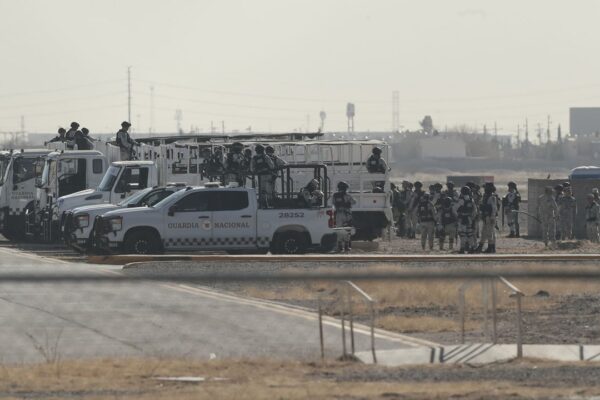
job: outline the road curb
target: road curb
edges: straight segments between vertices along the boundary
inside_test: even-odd
[[[559,262],[566,261],[600,261],[600,254],[505,254],[483,255],[428,255],[424,254],[400,255],[289,255],[282,256],[266,255],[175,255],[118,255],[88,256],[88,263],[99,264],[124,265],[139,262],[157,262],[180,261],[209,262],[332,262],[365,262],[430,263],[465,261],[487,262],[512,261],[532,262],[547,261]]]

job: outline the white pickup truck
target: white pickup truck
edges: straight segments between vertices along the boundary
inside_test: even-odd
[[[72,210],[66,211],[62,228],[62,234],[66,244],[78,251],[86,251],[91,247],[91,243],[90,239],[92,235],[96,217],[111,211],[126,208],[152,206],[156,204],[172,194],[184,188],[185,184],[170,184],[165,187],[158,187],[148,188],[141,190],[130,197],[116,204],[105,203],[101,204],[78,207]]]
[[[349,240],[351,233],[350,228],[335,228],[334,211],[328,207],[298,208],[280,208],[258,209],[256,190],[242,187],[220,187],[216,184],[207,184],[202,187],[189,187],[170,196],[152,207],[131,208],[112,211],[97,217],[94,238],[95,246],[101,250],[134,254],[147,254],[173,250],[201,250],[237,252],[270,252],[282,254],[298,254],[312,250],[326,252],[342,248]]]

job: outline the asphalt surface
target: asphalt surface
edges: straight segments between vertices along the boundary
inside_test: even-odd
[[[320,355],[318,326],[315,314],[282,306],[244,299],[189,285],[153,282],[97,283],[1,283],[2,273],[79,273],[92,276],[102,274],[121,274],[121,267],[68,262],[39,256],[15,248],[0,247],[0,363],[12,363],[54,361],[58,359],[119,356],[190,357],[203,359],[220,358],[239,358],[316,359]],[[338,357],[342,352],[341,330],[333,321],[324,326],[326,357]],[[383,335],[377,339],[377,348],[384,349],[412,346],[397,337]],[[369,350],[370,339],[366,331],[356,335],[356,351]]]

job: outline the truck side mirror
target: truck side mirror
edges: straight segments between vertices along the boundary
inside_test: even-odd
[[[168,210],[168,216],[174,216],[176,211],[177,211],[177,207],[174,205],[175,206],[171,206]]]
[[[128,182],[126,185],[125,183],[124,191],[127,193],[131,192],[132,190],[131,186]]]

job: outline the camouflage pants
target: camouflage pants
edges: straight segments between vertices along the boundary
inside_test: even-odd
[[[562,240],[566,240],[573,239],[573,216],[571,215],[561,215],[560,220],[560,226],[561,238]]]
[[[416,209],[408,212],[407,225],[407,230],[412,234],[416,233],[416,229],[418,222],[417,212]]]
[[[425,250],[427,242],[430,250],[433,250],[434,238],[435,224],[432,220],[428,222],[420,222],[421,245],[423,250]]]
[[[224,180],[223,184],[226,186],[230,183],[238,183],[238,186],[242,187],[244,184],[245,179],[241,174],[233,173],[227,173],[225,174],[224,175]]]
[[[259,204],[263,207],[268,207],[272,205],[273,197],[273,184],[272,177],[269,173],[269,175],[258,175],[259,199]]]
[[[463,219],[459,221],[458,228],[458,233],[460,240],[460,246],[461,250],[465,250],[474,249],[476,246],[475,242],[476,242],[474,225],[472,220],[469,218],[467,219]]]
[[[457,227],[456,223],[451,223],[449,224],[443,225],[441,234],[439,238],[439,246],[440,250],[443,250],[443,246],[446,236],[448,239],[448,244],[451,251],[454,247],[454,242],[457,232]]]
[[[586,222],[586,233],[588,240],[593,241],[591,242],[597,243],[600,241],[599,228],[597,223],[595,222]]]
[[[555,243],[556,239],[556,224],[554,218],[543,218],[539,221],[541,222],[542,236],[543,242],[548,246],[548,242]]]
[[[507,223],[508,226],[510,230],[510,234],[514,235],[518,233],[519,229],[519,215],[517,212],[513,212],[513,210],[507,209],[505,209],[505,216]]]
[[[335,219],[336,227],[345,227],[352,226],[352,213],[350,210],[342,209],[337,209],[335,213]]]
[[[495,244],[496,239],[495,228],[496,222],[495,218],[489,217],[485,217],[483,220],[483,224],[481,232],[481,236],[480,243],[484,243],[487,241],[488,244]]]

